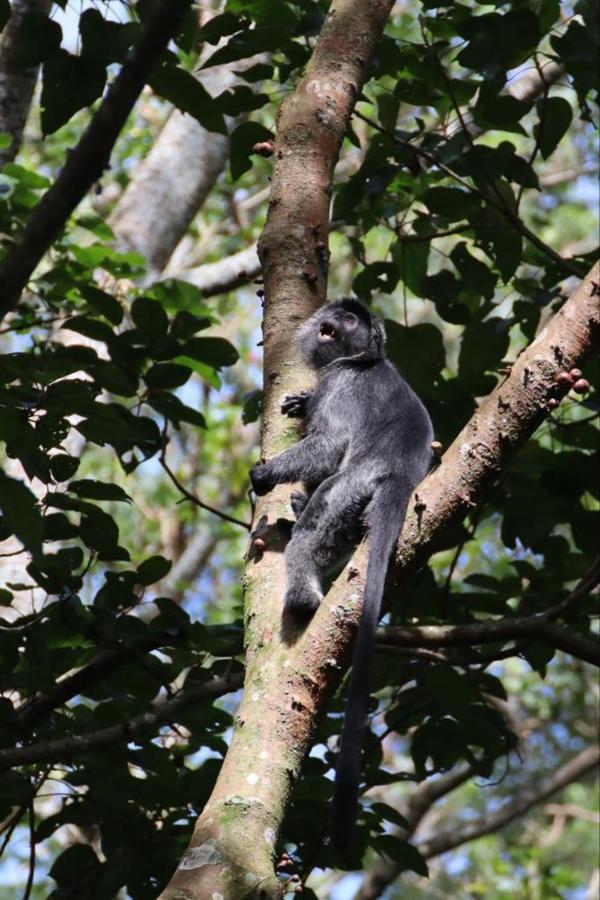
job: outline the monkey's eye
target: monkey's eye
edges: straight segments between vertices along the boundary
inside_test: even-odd
[[[346,328],[349,329],[354,329],[358,322],[358,318],[353,314],[349,313],[344,316],[343,321]]]

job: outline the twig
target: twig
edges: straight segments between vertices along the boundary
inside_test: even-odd
[[[159,460],[162,467],[174,485],[186,499],[192,502],[197,506],[219,517],[224,520],[241,527],[249,531],[251,530],[251,523],[245,522],[229,514],[210,506],[184,487],[170,468],[166,460],[166,452],[167,442],[165,439],[160,455]]]
[[[33,886],[36,860],[35,814],[33,798],[29,805],[29,814],[28,818],[30,847],[28,871],[28,876],[23,895],[23,900],[29,900]]]

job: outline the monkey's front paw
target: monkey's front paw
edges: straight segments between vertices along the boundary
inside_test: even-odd
[[[274,486],[274,482],[270,474],[269,466],[265,464],[256,464],[250,471],[250,477],[253,488],[257,496],[262,496],[268,493]]]
[[[281,405],[281,412],[291,418],[302,418],[306,416],[307,412],[307,407],[308,401],[313,393],[309,391],[302,391],[300,393],[286,396]]]
[[[288,610],[295,616],[302,619],[311,617],[319,606],[322,598],[321,594],[316,592],[306,585],[289,587],[286,593],[284,603],[286,610]]]

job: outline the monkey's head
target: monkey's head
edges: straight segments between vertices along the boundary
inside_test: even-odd
[[[337,359],[355,357],[366,360],[380,358],[384,355],[385,333],[382,323],[370,314],[368,309],[355,299],[345,299],[337,303],[326,304],[301,326],[298,332],[298,342],[302,355],[311,366],[317,369],[327,365]]]

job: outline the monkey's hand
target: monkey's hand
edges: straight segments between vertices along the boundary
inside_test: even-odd
[[[256,464],[250,471],[250,477],[253,489],[257,496],[262,496],[268,493],[274,486],[276,482],[273,480],[270,468],[268,464]]]
[[[296,394],[286,396],[281,406],[281,412],[291,418],[302,418],[306,416],[308,402],[312,395],[312,391],[303,391]]]

